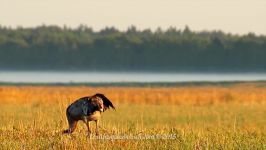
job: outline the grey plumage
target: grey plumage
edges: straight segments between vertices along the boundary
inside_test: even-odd
[[[98,93],[92,96],[84,97],[83,97],[70,104],[66,110],[66,114],[69,126],[69,129],[63,131],[63,133],[72,133],[75,129],[78,121],[81,120],[85,123],[88,129],[88,133],[91,134],[89,122],[91,121],[95,121],[96,123],[96,133],[98,136],[98,122],[100,118],[101,114],[101,113],[110,108],[116,109],[115,108],[110,100],[102,94]]]

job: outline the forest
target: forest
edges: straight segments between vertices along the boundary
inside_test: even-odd
[[[94,29],[83,24],[76,28],[42,25],[40,26],[27,28],[23,27],[19,27],[13,28],[4,26],[0,26],[0,70],[64,70],[107,71],[167,71],[171,72],[188,71],[244,72],[262,72],[266,71],[266,36],[249,33],[242,35],[227,33],[220,31],[193,31],[187,26],[183,29],[178,29],[174,27],[170,27],[165,30],[158,28],[155,30],[148,29],[140,30],[135,26],[130,26],[127,30],[123,31],[119,30],[114,27],[107,27],[98,31],[92,30]]]

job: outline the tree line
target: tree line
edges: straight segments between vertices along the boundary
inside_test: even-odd
[[[20,27],[12,28],[0,26],[0,69],[6,69],[10,70],[15,69],[42,70],[67,70],[120,71],[222,71],[266,71],[266,35],[257,35],[250,33],[243,35],[238,35],[227,33],[220,31],[204,31],[198,32],[192,31],[187,25],[183,30],[170,27],[165,30],[159,28],[154,31],[149,29],[139,30],[134,26],[129,27],[126,31],[120,31],[113,27],[108,27],[96,32],[91,28],[84,25],[74,28],[41,25],[37,27],[27,28]]]

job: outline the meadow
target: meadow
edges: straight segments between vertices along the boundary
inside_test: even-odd
[[[153,87],[111,87],[67,86],[0,86],[0,149],[108,149],[242,149],[266,149],[266,83],[240,83],[224,86],[211,85],[193,86]],[[72,135],[62,135],[61,132],[68,127],[65,112],[66,107],[75,100],[81,97],[95,94],[96,93],[104,93],[113,103],[117,107],[116,111],[110,110],[103,113],[100,125],[100,136],[93,135],[90,140],[87,135],[86,125],[79,121],[77,129]],[[92,130],[95,135],[95,124],[92,122]]]

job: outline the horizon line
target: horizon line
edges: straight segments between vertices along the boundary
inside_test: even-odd
[[[222,29],[209,29],[195,30],[190,27],[188,26],[190,25],[186,25],[182,27],[179,27],[172,25],[165,27],[158,26],[155,28],[147,27],[141,28],[134,24],[128,25],[126,29],[122,29],[115,26],[110,25],[112,26],[106,25],[106,26],[99,29],[98,30],[94,27],[87,24],[80,23],[80,24],[74,27],[66,24],[61,25],[55,24],[48,24],[42,23],[42,24],[30,26],[16,25],[17,26],[11,25],[6,25],[0,24],[0,28],[5,28],[13,30],[22,29],[32,29],[42,27],[59,27],[60,29],[64,29],[64,28],[73,30],[83,27],[90,29],[94,32],[99,32],[105,29],[112,28],[117,30],[120,32],[125,32],[129,30],[131,28],[135,27],[137,32],[142,32],[146,30],[149,30],[154,33],[155,32],[158,30],[165,32],[170,29],[176,29],[176,31],[183,31],[187,28],[192,32],[196,33],[209,32],[207,33],[216,32],[221,32],[226,35],[243,36],[251,34],[253,34],[256,36],[266,36],[266,34],[262,33],[257,33],[250,31],[248,31],[244,33],[236,33],[225,31]]]

